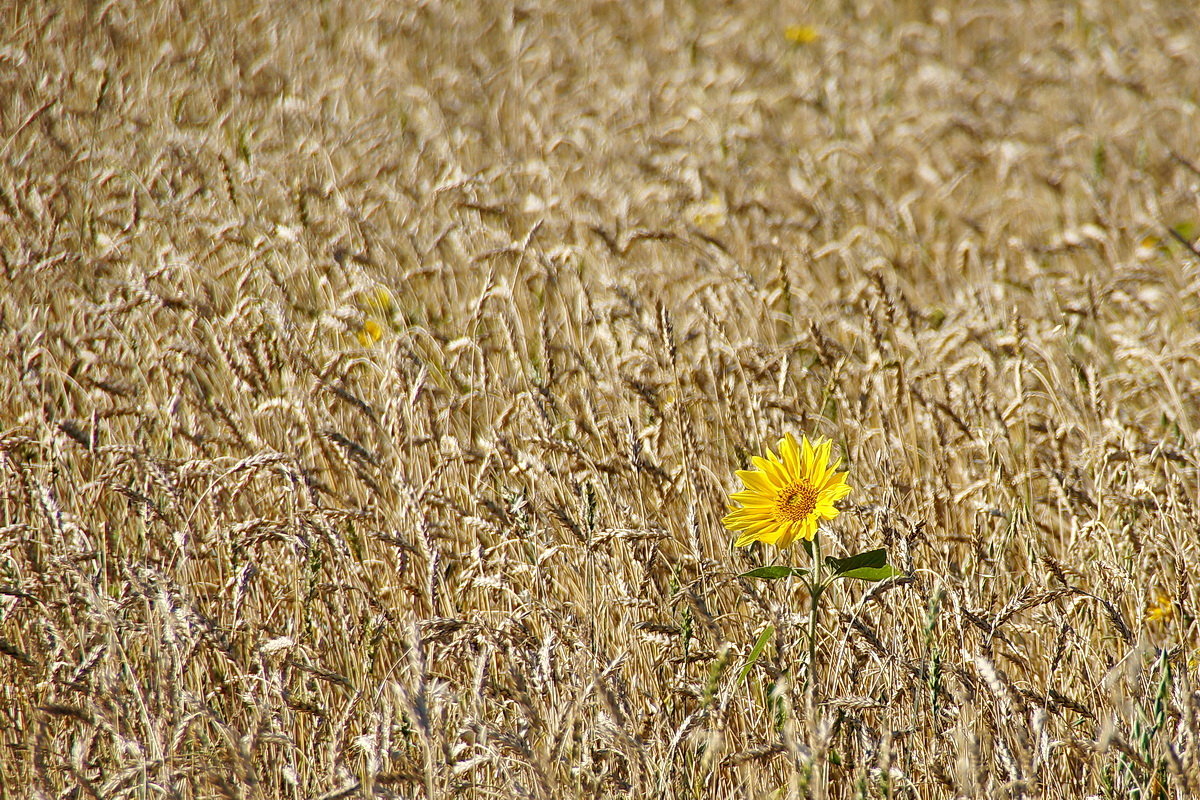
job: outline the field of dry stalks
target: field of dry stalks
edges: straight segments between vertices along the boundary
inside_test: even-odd
[[[0,5],[0,798],[1082,798],[1186,798],[1200,792],[1200,580],[1200,257],[1189,248],[1200,220],[1200,31],[1187,4],[1156,2],[740,2],[191,2],[117,0]],[[795,556],[759,546],[737,551],[720,523],[739,468],[787,432],[830,436],[855,489],[822,538],[835,553],[886,546],[904,576],[876,584],[841,582],[823,600],[814,688],[801,680],[808,602],[802,586],[738,579],[740,572]],[[768,624],[776,632],[755,662],[749,652]]]

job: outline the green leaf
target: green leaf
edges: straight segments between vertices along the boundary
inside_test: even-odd
[[[757,568],[748,572],[740,574],[738,578],[756,578],[768,580],[775,580],[792,575],[800,576],[807,574],[808,570],[802,570],[780,565],[776,565]]]
[[[826,557],[826,563],[838,578],[853,578],[872,581],[883,580],[901,574],[893,567],[887,564],[886,548],[879,548],[842,559],[831,557]]]
[[[887,562],[886,549],[880,548],[841,559],[830,556],[825,559],[827,565],[832,569],[835,574],[842,574],[851,570],[865,567],[872,568],[879,568],[885,566]]]
[[[865,567],[852,570],[839,574],[835,577],[842,578],[852,578],[870,581],[880,581],[902,574],[891,565],[885,565],[884,567],[878,568]]]
[[[758,638],[750,653],[746,663],[742,667],[739,673],[738,680],[739,683],[745,680],[761,655],[774,631],[773,625],[767,625]]]

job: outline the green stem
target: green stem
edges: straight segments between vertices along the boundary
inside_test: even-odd
[[[817,618],[820,597],[825,588],[825,582],[820,578],[822,569],[819,533],[812,540],[813,567],[809,575],[810,609],[808,640],[808,657],[804,688],[815,687]]]

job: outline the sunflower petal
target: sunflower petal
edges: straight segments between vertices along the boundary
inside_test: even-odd
[[[847,496],[852,491],[852,487],[844,482],[844,477],[845,473],[843,473],[842,482],[836,484],[827,489],[822,493],[823,497],[827,498],[829,502],[835,502]]]
[[[775,489],[774,486],[763,472],[758,470],[739,470],[734,474],[742,481],[746,488],[766,493],[773,493]]]
[[[802,475],[801,471],[802,463],[800,447],[791,433],[787,433],[784,438],[779,441],[779,445],[780,455],[787,470],[790,478],[798,478]]]
[[[755,541],[757,541],[757,537],[751,534],[743,533],[734,541],[734,546],[739,548],[748,546]]]
[[[814,471],[818,471],[823,475],[828,466],[832,445],[832,441],[828,439],[823,439],[819,441],[814,449]]]
[[[812,541],[816,535],[818,527],[818,520],[816,514],[810,516],[803,521],[804,527],[801,537],[809,541]]]
[[[815,513],[824,519],[832,519],[840,514],[840,510],[830,504],[818,504],[815,510]]]
[[[838,484],[844,483],[847,473],[843,472],[839,473],[836,471],[840,464],[840,460],[825,471],[827,472],[816,483],[823,491]]]
[[[774,461],[758,456],[753,456],[752,462],[766,477],[774,486],[782,486],[786,481],[781,469]]]
[[[814,450],[812,444],[806,435],[802,440],[801,469],[800,477],[805,477],[811,474],[814,458]]]
[[[722,523],[728,527],[738,529],[757,523],[766,524],[773,521],[773,516],[770,512],[766,512],[755,509],[747,509],[743,508],[730,512],[723,518]]]
[[[796,523],[792,523],[785,528],[781,529],[781,532],[774,543],[777,547],[784,548],[790,546],[796,537],[798,531]]]
[[[779,526],[774,527],[760,532],[758,536],[758,540],[768,544],[779,546],[779,541],[786,533],[786,528]]]

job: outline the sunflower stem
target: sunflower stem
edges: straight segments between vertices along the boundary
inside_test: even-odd
[[[812,541],[813,567],[809,574],[810,608],[808,639],[808,649],[807,670],[805,676],[805,688],[806,692],[811,686],[815,691],[817,618],[820,597],[826,585],[822,576],[821,551],[818,531],[814,535]]]

